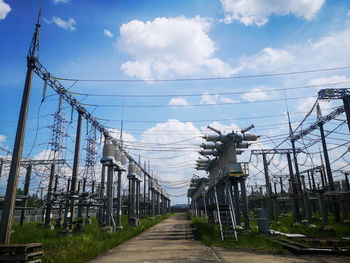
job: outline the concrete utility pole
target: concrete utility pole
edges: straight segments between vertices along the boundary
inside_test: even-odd
[[[122,202],[121,197],[122,199],[121,190],[121,177],[122,171],[120,170],[118,171],[117,186],[117,213],[116,226],[119,228],[121,228],[121,208]]]
[[[268,169],[268,164],[266,158],[266,153],[262,153],[264,169],[265,179],[266,188],[267,196],[269,200],[267,200],[268,215],[270,220],[272,220],[274,219],[274,215],[273,210],[272,201],[270,201],[272,196],[272,191],[271,186]]]
[[[25,83],[22,100],[17,129],[10,169],[6,191],[5,200],[4,202],[0,228],[0,240],[2,244],[9,244],[10,241],[13,216],[19,173],[20,163],[22,156],[24,139],[26,127],[31,87],[35,63],[38,58],[39,54],[40,21],[41,13],[41,5],[34,34],[27,58],[27,70]]]
[[[56,164],[52,163],[50,173],[49,180],[46,203],[46,207],[45,222],[45,227],[51,227],[51,218],[52,200],[52,186],[55,174],[55,165]]]
[[[335,189],[330,163],[327,146],[325,138],[324,129],[323,127],[322,116],[321,110],[319,104],[317,104],[317,117],[319,121],[320,134],[323,150],[325,164],[327,173],[328,181],[330,187],[330,191],[334,193]],[[340,221],[340,213],[338,204],[336,200],[335,201],[333,197],[330,197],[333,199],[332,202],[334,210],[334,216],[335,221],[339,223]]]
[[[32,170],[32,166],[30,163],[27,168],[25,180],[24,189],[23,193],[24,197],[22,205],[24,208],[27,207],[28,198],[29,192],[29,188],[31,176]],[[21,214],[20,220],[20,224],[23,228],[24,225],[25,219],[25,213],[26,213],[25,209],[22,209]]]
[[[78,111],[78,119],[76,135],[75,148],[73,166],[70,196],[70,213],[71,211],[70,218],[70,229],[72,229],[75,215],[75,198],[77,186],[78,175],[79,163],[80,147],[81,131],[82,117],[82,113]]]
[[[102,164],[101,181],[100,189],[100,193],[101,207],[100,205],[98,209],[99,219],[99,224],[102,226],[104,222],[104,213],[105,201],[104,197],[105,189],[105,175],[106,165],[104,164]]]

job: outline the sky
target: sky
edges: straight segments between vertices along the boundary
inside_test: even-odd
[[[207,125],[226,132],[237,131],[254,123],[255,128],[251,132],[262,136],[251,148],[271,148],[282,142],[288,135],[287,110],[294,129],[312,108],[316,100],[318,90],[325,88],[348,88],[350,81],[349,71],[350,51],[350,2],[345,0],[332,1],[320,0],[211,0],[147,1],[45,0],[42,7],[39,60],[86,109],[119,138],[122,119],[124,147],[136,159],[151,164],[151,169],[161,184],[172,197],[172,204],[188,202],[186,196],[189,180],[193,175],[206,176],[205,172],[193,169],[203,136],[208,133]],[[40,4],[39,0],[18,1],[0,0],[0,108],[2,112],[0,123],[0,147],[12,151],[26,72],[26,57],[34,31]],[[23,156],[32,159],[47,158],[52,138],[53,113],[57,111],[59,97],[48,87],[45,100],[41,104],[44,82],[34,75]],[[330,155],[334,169],[339,170],[347,164],[347,125],[333,120],[325,130],[339,129],[328,138],[328,146],[333,149]],[[63,103],[63,113],[67,120],[64,125],[66,131],[64,157],[71,162],[77,116]],[[314,144],[311,137],[297,145],[309,150],[309,154],[300,154],[301,163],[305,164],[305,169],[320,162],[319,143]],[[252,161],[248,185],[255,187],[264,184],[260,161],[251,157],[247,149],[239,161]],[[274,159],[270,168],[274,176],[287,174],[284,157]],[[39,167],[32,189],[34,193],[47,181],[45,169]],[[319,103],[324,116],[342,102],[333,100]],[[84,124],[80,176],[84,174],[85,151],[88,126]],[[304,127],[316,121],[314,112],[304,123]],[[6,189],[6,179],[0,181],[0,193]],[[69,177],[70,169],[61,170]],[[24,182],[22,170],[19,186]],[[6,156],[6,152],[2,150],[0,155]],[[281,147],[290,147],[288,142]]]

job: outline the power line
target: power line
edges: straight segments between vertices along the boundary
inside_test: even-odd
[[[108,104],[97,104],[83,103],[79,103],[79,105],[83,106],[104,107],[113,107],[140,108],[159,108],[180,107],[197,107],[218,106],[223,106],[241,104],[251,104],[258,103],[275,102],[289,100],[305,99],[310,98],[317,98],[317,96],[303,96],[299,97],[294,97],[278,99],[263,100],[249,101],[239,101],[235,102],[219,103],[198,104],[178,105],[130,105]]]
[[[300,86],[287,88],[273,89],[268,89],[244,91],[229,92],[207,93],[203,93],[181,94],[136,94],[138,95],[132,94],[107,94],[93,93],[71,92],[73,91],[66,92],[75,95],[93,97],[110,97],[133,98],[156,98],[160,97],[164,98],[173,97],[197,97],[205,95],[211,96],[220,95],[220,96],[227,95],[249,94],[253,93],[270,92],[278,92],[288,90],[292,90],[312,88],[329,86],[346,84],[350,84],[350,81],[343,81],[345,82],[323,83],[325,84],[312,85]]]
[[[286,72],[272,73],[259,74],[251,75],[241,75],[237,76],[219,77],[195,78],[189,78],[167,79],[86,79],[68,78],[54,77],[54,79],[59,80],[65,81],[84,82],[175,82],[198,81],[205,81],[218,80],[241,79],[252,78],[267,77],[302,74],[322,72],[339,70],[350,69],[350,66],[345,66],[343,67],[339,67],[319,69],[299,71]]]

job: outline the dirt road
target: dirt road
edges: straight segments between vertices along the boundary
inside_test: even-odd
[[[115,248],[110,250],[101,256],[89,262],[92,263],[105,263],[122,262],[135,263],[142,262],[146,263],[155,262],[177,263],[184,262],[224,262],[255,263],[276,262],[289,263],[293,262],[304,263],[308,262],[341,263],[350,262],[350,258],[320,257],[291,257],[241,251],[218,248],[211,248],[206,246],[200,241],[193,239],[190,221],[186,220],[185,214],[175,214],[174,216],[158,224],[134,238],[122,244]]]

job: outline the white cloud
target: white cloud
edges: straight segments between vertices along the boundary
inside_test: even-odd
[[[52,160],[54,156],[53,157],[54,152],[49,149],[45,150],[44,150],[37,154],[32,158],[35,160]]]
[[[268,65],[270,70],[284,68],[291,64],[295,62],[295,56],[291,50],[278,49],[274,49],[270,47],[266,47],[256,54],[249,57],[242,57],[240,66],[237,67],[237,71],[243,70],[245,69],[249,70],[260,71]]]
[[[234,100],[230,98],[226,97],[220,96],[220,100],[224,103],[237,103],[240,101],[238,100]]]
[[[284,49],[277,49],[269,47],[263,49],[258,53],[248,57],[241,57],[237,63],[238,65],[235,71],[253,71],[261,73],[263,69],[268,69],[268,72],[285,72],[324,68],[340,67],[341,66],[347,65],[350,58],[350,49],[348,49],[350,41],[350,29],[345,29],[345,30],[327,35],[326,36],[315,41],[311,40],[306,41],[297,45],[286,46]]]
[[[112,38],[114,36],[112,32],[106,29],[104,29],[104,34],[109,37]]]
[[[219,96],[218,94],[213,95],[207,94],[209,93],[204,93],[201,97],[200,104],[216,104],[218,100]]]
[[[58,17],[52,17],[52,19],[50,20],[44,20],[48,23],[54,23],[58,26],[66,30],[75,31],[76,29],[76,22],[74,18],[70,18],[66,21]]]
[[[221,0],[222,7],[225,14],[224,21],[226,23],[230,23],[234,20],[238,21],[242,23],[247,26],[253,25],[262,26],[268,22],[269,18],[272,14],[279,15],[283,16],[292,14],[296,16],[305,18],[307,20],[312,20],[321,8],[325,2],[325,0],[283,0],[285,1],[274,0]]]
[[[54,0],[55,5],[56,4],[61,3],[65,3],[65,4],[69,2],[69,0]]]
[[[136,142],[136,138],[131,134],[130,133],[126,133],[124,130],[122,135],[123,141],[125,141],[127,146],[128,143],[131,143]],[[119,140],[120,136],[120,129],[112,128],[113,129],[109,129],[109,131],[114,138]]]
[[[347,16],[350,16],[350,9],[347,13]]]
[[[175,106],[179,105],[188,106],[188,103],[184,98],[180,97],[176,97],[178,98],[173,98],[169,101],[168,105],[172,105]]]
[[[310,82],[310,85],[322,85],[330,83],[350,82],[350,79],[343,75],[342,76],[336,75],[334,75],[329,77],[325,77],[314,79],[313,78]]]
[[[2,0],[0,0],[0,20],[5,19],[7,15],[11,10],[11,7],[6,3]]]
[[[237,103],[240,101],[238,100],[234,100],[228,97],[220,96],[218,94],[214,94],[204,93],[201,97],[200,104],[210,104],[227,103]]]
[[[250,90],[250,92],[245,93],[240,96],[245,100],[249,102],[254,102],[256,101],[268,99],[269,97],[267,93],[262,90],[266,87],[263,86],[259,86],[261,87],[257,87]]]
[[[187,18],[183,16],[173,18],[160,17],[153,20],[145,22],[137,20],[133,20],[126,24],[123,24],[120,29],[120,37],[117,43],[120,50],[132,56],[133,60],[123,63],[121,67],[124,73],[132,77],[137,77],[146,79],[171,77],[175,75],[179,75],[183,76],[199,74],[206,74],[220,76],[228,76],[234,73],[230,66],[218,58],[214,57],[214,53],[217,48],[214,42],[207,34],[211,25],[211,21],[197,16],[193,18]]]

